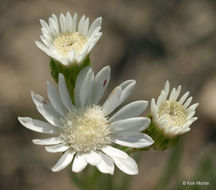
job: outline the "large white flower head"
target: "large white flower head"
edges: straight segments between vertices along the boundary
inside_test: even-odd
[[[34,139],[33,143],[41,145],[46,145],[47,152],[63,152],[63,155],[52,169],[55,172],[63,169],[73,161],[72,168],[72,172],[80,172],[86,167],[88,163],[97,167],[101,172],[106,173],[113,174],[114,170],[114,162],[118,168],[128,174],[133,175],[138,173],[138,168],[136,162],[124,152],[111,146],[113,143],[116,144],[134,148],[139,148],[149,146],[154,142],[148,135],[141,133],[150,125],[150,119],[138,116],[144,112],[148,104],[146,101],[135,101],[125,106],[115,113],[111,115],[112,112],[128,97],[135,85],[135,80],[127,80],[115,88],[104,103],[100,106],[99,102],[102,97],[110,79],[110,66],[104,67],[95,77],[91,67],[85,67],[78,75],[75,86],[75,104],[72,103],[63,75],[59,73],[59,95],[56,89],[51,83],[47,82],[47,92],[50,103],[40,96],[32,92],[32,98],[38,110],[49,123],[27,117],[20,117],[18,118],[22,125],[31,130],[38,132],[57,135],[54,137],[43,139]]]
[[[65,65],[76,63],[81,63],[89,54],[92,49],[101,37],[103,32],[100,32],[102,20],[102,17],[99,17],[93,21],[89,27],[89,18],[83,15],[78,23],[78,17],[76,12],[72,17],[68,11],[65,16],[61,13],[59,18],[54,14],[50,17],[48,23],[41,19],[40,22],[42,27],[41,30],[42,34],[40,37],[43,42],[35,41],[36,45],[49,56]]]
[[[190,106],[191,100],[192,102],[192,97],[188,98],[189,94],[189,91],[184,94],[179,100],[177,100],[181,91],[181,84],[177,89],[173,88],[169,96],[168,98],[168,96],[170,89],[170,85],[168,80],[165,84],[165,86],[157,100],[156,102],[154,98],[153,98],[151,102],[151,111],[153,119],[153,121],[160,130],[168,137],[173,137],[178,136],[189,131],[190,131],[190,125],[199,118],[195,117],[194,118],[196,108],[200,104],[196,103]]]

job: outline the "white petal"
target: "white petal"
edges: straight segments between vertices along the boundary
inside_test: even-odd
[[[65,79],[63,75],[63,74],[60,73],[59,76],[58,80],[59,84],[59,90],[61,99],[64,105],[67,109],[69,111],[71,111],[74,107],[74,105],[73,105],[69,94],[68,89],[66,85]]]
[[[76,31],[77,21],[77,17],[78,17],[76,12],[73,16],[72,21],[73,19],[72,28],[72,32],[75,32]]]
[[[87,165],[87,162],[84,155],[81,155],[77,154],[73,162],[72,169],[72,171],[77,173],[82,171]]]
[[[127,159],[129,156],[124,152],[118,149],[111,146],[107,146],[103,148],[102,147],[102,151],[112,158],[114,157],[116,158],[123,159]]]
[[[185,109],[189,106],[192,100],[192,97],[188,98],[186,102],[185,102],[183,106],[184,106]]]
[[[51,55],[50,51],[49,50],[45,45],[38,41],[35,41],[35,44],[43,51],[49,56]]]
[[[138,174],[138,168],[136,162],[124,152],[115,148],[114,148],[110,146],[107,146],[103,148],[102,151],[112,158],[114,162],[120,170],[121,170],[126,173],[130,175],[134,175]]]
[[[67,111],[66,110],[59,96],[55,87],[48,81],[47,82],[47,91],[48,97],[52,105],[58,113],[62,115],[63,117],[66,116]]]
[[[137,132],[145,130],[149,125],[151,121],[149,118],[141,117],[134,117],[136,118],[132,118],[121,120],[116,121],[112,123],[111,124],[111,129],[112,133],[122,133],[129,132],[127,133],[133,132]]]
[[[122,103],[130,94],[136,83],[136,81],[132,80],[127,80],[113,90],[103,105],[102,111],[104,112],[105,116],[109,115],[112,111]]]
[[[194,122],[198,119],[197,117],[193,117],[193,118],[186,122],[186,124],[184,126],[187,128]]]
[[[87,106],[90,102],[91,100],[93,87],[94,81],[94,74],[91,68],[92,67],[84,67],[86,68],[82,69],[77,78],[75,86],[75,102],[76,106],[81,107]]]
[[[176,89],[174,88],[173,88],[170,94],[169,100],[172,101],[174,98],[176,93]]]
[[[136,84],[136,81],[134,80],[128,80],[124,82],[120,85],[122,90],[122,91],[119,104],[123,103],[131,93]]]
[[[163,101],[165,101],[167,97],[164,91],[165,90],[162,90],[160,95],[157,100],[157,106],[159,107]]]
[[[187,128],[182,129],[180,132],[180,134],[183,134],[189,132],[191,129],[187,127]]]
[[[101,26],[102,21],[102,17],[98,17],[98,18],[94,20],[89,29],[88,33],[88,37],[92,37],[91,36],[95,29],[99,26]]]
[[[101,171],[103,173],[108,173],[112,175],[114,172],[114,164],[111,158],[104,154],[100,152],[99,153],[101,157],[101,162],[95,166],[100,170],[98,171]]]
[[[62,126],[62,122],[60,121],[61,117],[61,115],[47,102],[44,98],[39,95],[35,94],[36,93],[31,92],[31,94],[33,101],[37,108],[37,109],[39,112],[47,121],[53,125],[61,127]]]
[[[47,146],[45,148],[47,152],[49,152],[53,153],[60,152],[64,152],[69,149],[69,146],[68,146],[64,144],[57,144],[59,145]]]
[[[81,35],[83,30],[83,29],[86,16],[84,14],[80,20],[79,24],[78,25],[78,31]]]
[[[102,32],[99,32],[101,28],[102,27],[97,27],[94,32],[93,31],[91,38],[90,36],[89,41],[92,45],[93,43],[93,48],[94,46],[100,38],[102,36]],[[92,47],[91,48],[92,50]]]
[[[167,80],[164,87],[164,91],[166,95],[167,97],[169,92],[170,86],[169,81]]]
[[[50,124],[39,120],[35,120],[31,118],[27,117],[18,117],[19,122],[24,126],[29,129],[37,132],[48,134],[58,134],[59,132],[59,128]]]
[[[64,140],[60,137],[50,137],[52,138],[40,139],[34,139],[31,141],[35,144],[40,145],[50,145],[59,144],[63,142]]]
[[[87,162],[92,165],[95,166],[100,163],[101,159],[101,156],[97,153],[94,151],[89,152],[91,153],[86,153],[85,156]]]
[[[179,101],[180,104],[183,104],[187,97],[188,97],[189,93],[189,91],[187,92],[183,95]]]
[[[66,28],[68,33],[71,33],[72,31],[72,22],[73,24],[71,15],[68,11],[66,14]]]
[[[52,14],[52,18],[53,20],[52,24],[55,30],[57,35],[60,33],[59,25],[57,16],[54,14]]]
[[[113,137],[111,138],[113,139],[112,141],[117,144],[129,147],[136,148],[141,148],[149,146],[153,144],[154,142],[151,137],[145,134],[141,133],[132,133],[126,134],[124,133],[121,135],[122,134],[116,135]]]
[[[195,111],[191,112],[190,113],[187,117],[187,120],[189,120],[195,115]]]
[[[89,40],[90,45],[88,51],[88,53],[91,52],[91,51],[101,37],[102,36],[102,32],[101,32],[99,33],[98,33],[97,37],[94,37],[96,38],[92,41]]]
[[[50,41],[49,41],[42,35],[40,35],[40,38],[44,44],[48,47],[50,45]]]
[[[50,33],[51,33],[50,28],[46,21],[45,21],[42,19],[40,19],[40,23],[43,28],[46,29],[47,32]]]
[[[131,103],[128,104],[122,108],[115,114],[109,119],[109,122],[113,122],[113,121],[125,119],[134,117],[138,116],[143,113],[146,109],[148,105],[148,102],[146,101],[141,100],[139,101],[135,101]]]
[[[49,24],[53,38],[54,37],[58,35],[55,29],[55,22],[50,16],[49,20]]]
[[[102,110],[105,116],[109,115],[119,104],[121,96],[122,91],[120,86],[119,86],[115,88],[111,93],[105,102],[102,107]]]
[[[181,91],[181,85],[179,85],[176,91],[175,98],[174,96],[173,101],[176,101],[178,98]]]
[[[70,149],[64,153],[58,161],[53,167],[52,170],[53,172],[57,172],[63,169],[68,166],[71,162],[75,153],[75,152]]]
[[[92,103],[94,104],[98,104],[98,103],[102,97],[109,83],[110,79],[110,67],[108,66],[104,67],[103,69],[99,71],[95,77],[94,84],[94,88],[92,98]]]
[[[61,30],[62,33],[66,33],[66,18],[65,17],[61,12],[60,16],[60,20],[59,18]]]
[[[196,103],[187,108],[188,113],[189,112],[193,111],[198,107],[199,103]]]
[[[87,37],[88,30],[89,24],[89,18],[87,18],[84,23],[83,31],[82,32],[83,36]]]

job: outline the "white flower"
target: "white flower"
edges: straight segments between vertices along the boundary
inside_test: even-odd
[[[43,43],[36,41],[36,45],[49,56],[65,65],[71,64],[75,62],[80,63],[88,56],[90,52],[102,35],[102,32],[100,32],[101,27],[102,17],[99,17],[93,21],[89,28],[89,18],[83,15],[78,24],[77,17],[78,17],[76,12],[73,16],[73,18],[69,12],[67,12],[65,17],[61,12],[59,20],[55,14],[52,14],[52,17],[49,17],[49,21],[47,24],[42,18],[40,21],[42,28],[41,27],[42,34],[40,37]]]
[[[154,97],[151,102],[151,111],[153,119],[153,121],[160,130],[166,135],[170,137],[172,137],[180,135],[189,131],[190,131],[190,125],[199,118],[193,117],[195,114],[195,110],[199,104],[198,103],[192,104],[194,105],[189,106],[192,100],[192,97],[191,97],[187,99],[188,95],[189,95],[189,91],[184,94],[179,100],[177,100],[179,96],[181,90],[181,86],[178,86],[178,88],[173,88],[168,98],[170,87],[169,81],[167,81],[164,88],[161,92],[160,96],[158,98],[156,103]]]
[[[32,92],[32,98],[38,110],[49,123],[42,121],[26,117],[18,117],[19,120],[25,127],[34,131],[49,134],[56,134],[55,137],[44,139],[34,139],[33,143],[41,145],[48,145],[45,147],[48,152],[64,152],[61,158],[51,170],[55,172],[62,170],[73,161],[72,168],[72,172],[79,172],[83,170],[88,163],[97,167],[101,172],[113,174],[114,170],[114,162],[119,169],[128,174],[133,175],[138,173],[137,163],[124,152],[111,146],[112,143],[129,147],[138,148],[150,146],[154,141],[147,135],[140,132],[147,128],[150,123],[150,119],[143,117],[137,117],[146,109],[148,102],[140,100],[130,103],[119,110],[113,116],[109,115],[128,97],[135,85],[135,80],[127,80],[113,90],[103,105],[98,104],[104,93],[110,79],[110,67],[106,66],[95,77],[91,67],[85,67],[78,75],[75,87],[75,105],[72,104],[70,96],[67,89],[63,75],[59,73],[59,89],[60,97],[55,88],[51,83],[47,82],[47,91],[50,104],[42,97]]]

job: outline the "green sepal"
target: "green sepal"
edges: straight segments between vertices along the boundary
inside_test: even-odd
[[[58,77],[59,73],[62,73],[64,75],[67,87],[73,103],[74,103],[74,91],[76,80],[77,77],[79,73],[84,67],[89,66],[91,65],[89,56],[80,64],[72,64],[67,66],[53,59],[50,60],[51,75],[58,84]]]
[[[145,133],[149,135],[154,141],[154,144],[153,144],[149,147],[146,148],[152,149],[150,148],[157,150],[165,150],[173,146],[178,142],[179,138],[179,136],[172,137],[166,136],[164,135],[163,131],[159,129],[155,123],[153,121],[151,116],[148,117],[151,119],[151,122],[149,126],[144,132]]]

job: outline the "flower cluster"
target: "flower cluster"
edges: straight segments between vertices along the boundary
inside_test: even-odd
[[[52,75],[58,83],[58,91],[51,82],[47,82],[47,92],[49,101],[31,91],[32,99],[39,113],[43,116],[46,121],[43,121],[26,117],[17,117],[21,124],[27,128],[36,132],[53,135],[52,137],[41,139],[34,139],[33,143],[39,145],[44,145],[47,152],[61,152],[62,156],[52,168],[53,173],[59,171],[72,164],[72,172],[81,172],[89,164],[97,167],[100,172],[110,174],[114,174],[114,164],[121,170],[127,174],[134,175],[138,173],[138,167],[134,159],[130,157],[127,153],[123,151],[122,146],[129,147],[130,150],[141,150],[153,148],[156,149],[165,149],[169,146],[163,144],[164,139],[168,142],[172,142],[172,139],[190,130],[190,125],[198,118],[194,116],[197,104],[190,105],[192,97],[188,98],[189,92],[185,93],[177,102],[181,89],[181,85],[177,89],[173,88],[168,99],[170,85],[168,81],[157,100],[152,99],[151,104],[151,111],[150,118],[140,116],[147,108],[149,102],[142,100],[134,101],[120,108],[118,107],[128,98],[136,84],[136,80],[128,80],[122,83],[114,89],[107,98],[104,103],[100,103],[102,98],[109,83],[111,70],[109,66],[104,67],[95,75],[91,66],[89,56],[90,52],[102,35],[100,31],[102,18],[96,18],[90,26],[89,19],[84,14],[78,23],[77,12],[72,16],[68,11],[65,15],[61,14],[59,19],[54,14],[49,19],[48,23],[40,19],[42,33],[41,38],[42,42],[36,41],[36,45],[48,55],[51,57],[51,69]]]

